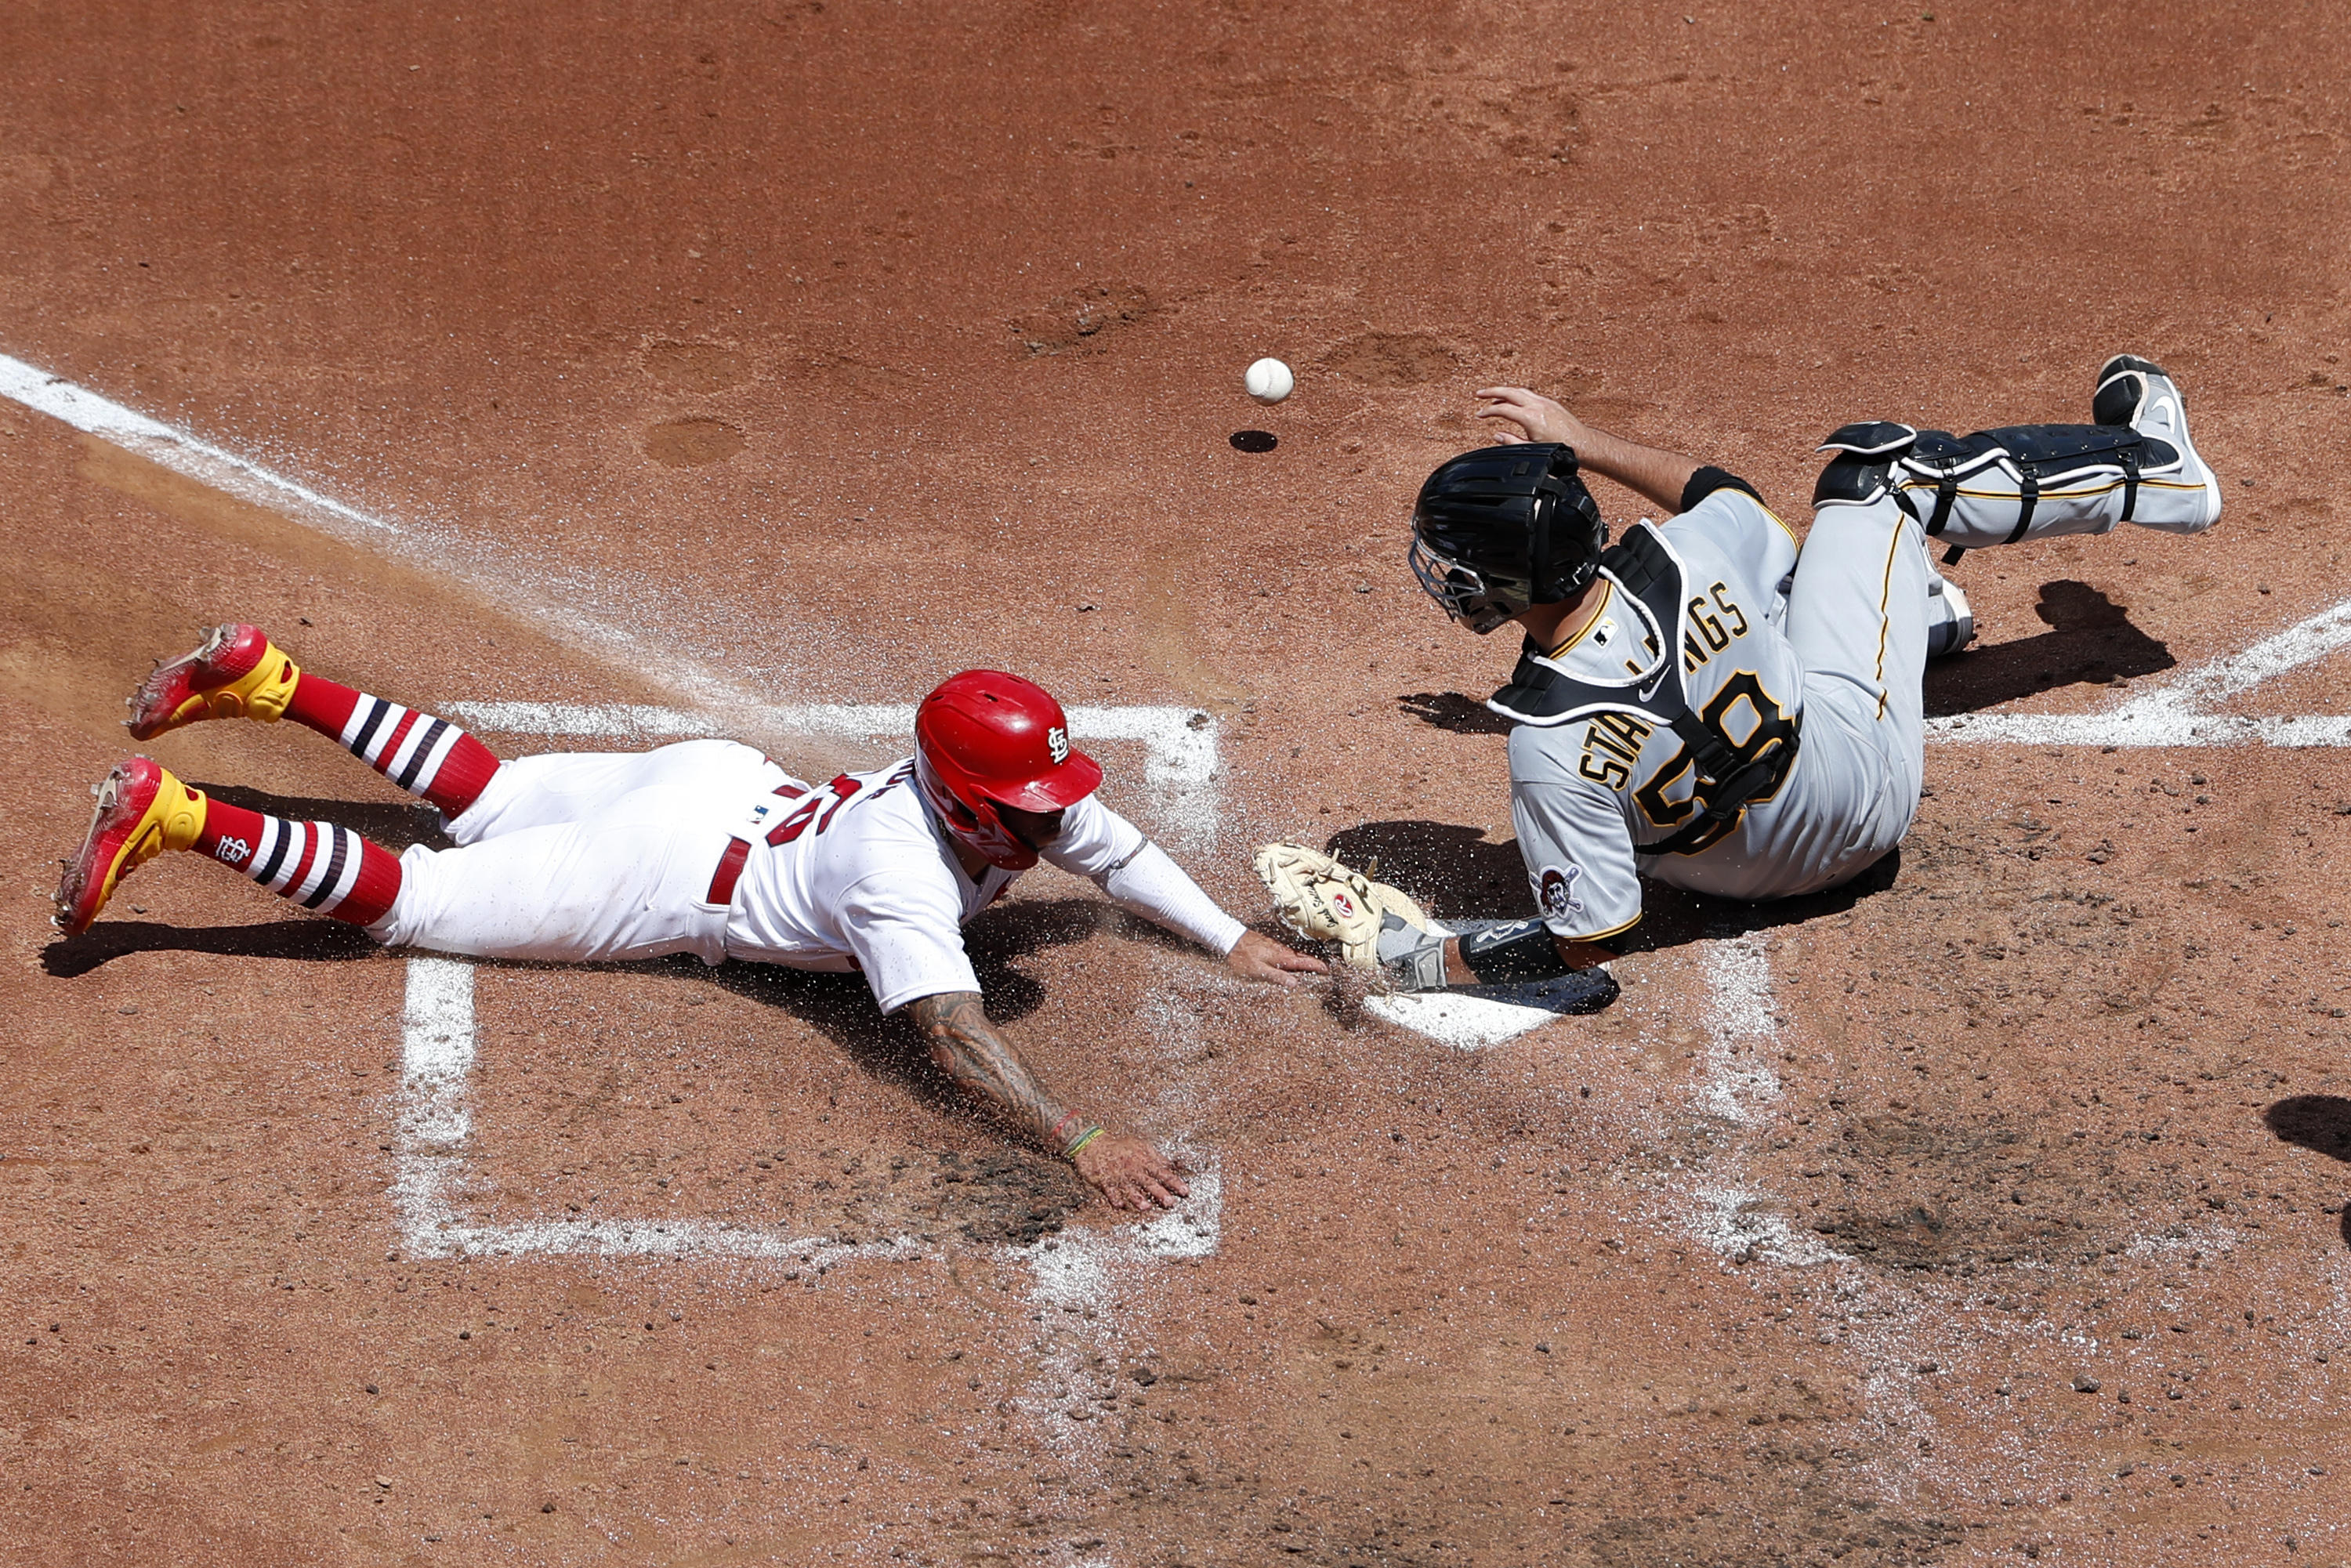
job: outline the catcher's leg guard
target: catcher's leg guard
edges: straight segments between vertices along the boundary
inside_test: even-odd
[[[2075,534],[2104,534],[2124,521],[2176,532],[2199,531],[2219,516],[2219,488],[2192,451],[2118,425],[2033,425],[1999,428],[1959,438],[1941,432],[1921,432],[1911,452],[1892,464],[1891,482],[1898,497],[1921,521],[1929,537],[1953,548],[1969,549]]]
[[[2099,424],[2006,426],[1961,437],[1883,421],[1846,426],[1833,434],[1821,449],[1834,454],[1816,485],[1814,507],[1867,506],[1888,492],[1920,521],[1929,538],[1958,550],[2074,534],[2102,534],[2125,521],[2173,532],[2199,532],[2218,518],[2222,502],[2217,479],[2189,442],[2183,404],[2175,384],[2149,361],[2119,355],[2103,370],[2093,404]]]

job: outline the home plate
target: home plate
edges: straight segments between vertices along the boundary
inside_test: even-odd
[[[1438,993],[1374,995],[1364,998],[1365,1008],[1386,1020],[1416,1030],[1460,1050],[1470,1051],[1493,1046],[1561,1017],[1559,1013],[1479,998]]]

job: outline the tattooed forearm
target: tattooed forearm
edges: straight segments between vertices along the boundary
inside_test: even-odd
[[[1054,1133],[1065,1112],[1038,1082],[1016,1047],[999,1032],[986,1017],[978,993],[958,992],[927,996],[911,1004],[912,1017],[927,1039],[932,1060],[966,1092],[992,1103],[1046,1147],[1059,1153]]]

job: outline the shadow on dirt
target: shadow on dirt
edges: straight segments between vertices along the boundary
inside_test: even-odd
[[[787,1011],[834,1042],[859,1070],[937,1107],[965,1107],[968,1103],[944,1072],[932,1064],[926,1043],[904,1008],[885,1019],[862,975],[803,971],[771,964],[735,963],[710,969],[683,956],[652,967],[704,978],[739,996]],[[1048,948],[1085,940],[1122,916],[1116,907],[1081,898],[999,905],[984,912],[964,928],[965,944],[979,981],[987,1016],[999,1026],[1029,1015],[1046,1000],[1044,988],[1015,966],[1020,958]]]
[[[362,960],[381,950],[358,927],[323,919],[302,919],[239,925],[184,928],[150,921],[105,921],[73,938],[51,942],[41,953],[42,970],[55,977],[78,977],[126,955],[147,952],[185,952],[318,962]]]
[[[1527,918],[1536,914],[1534,901],[1516,841],[1489,842],[1479,828],[1416,819],[1365,823],[1333,834],[1324,847],[1327,853],[1415,896],[1440,918]],[[1618,945],[1625,953],[1671,948],[1699,941],[1793,925],[1851,910],[1860,899],[1892,887],[1901,869],[1898,848],[1843,886],[1802,897],[1756,904],[1703,896],[1645,880],[1644,918]]]
[[[1056,1231],[1089,1197],[1071,1168],[1029,1147],[1024,1136],[964,1094],[930,1059],[927,1042],[904,1009],[885,1019],[862,975],[810,972],[758,963],[731,963],[712,969],[682,956],[649,967],[705,980],[803,1021],[832,1042],[855,1069],[942,1113],[991,1123],[1008,1146],[974,1157],[942,1154],[938,1181],[953,1193],[925,1210],[935,1222],[955,1226],[971,1241],[1025,1243]],[[965,926],[965,939],[991,1021],[1005,1024],[1032,1013],[1047,999],[1044,988],[1015,966],[1022,956],[1080,941],[1124,918],[1114,906],[1082,898],[997,905]],[[855,1218],[870,1230],[882,1225],[870,1196]]]
[[[258,812],[298,821],[322,821],[351,830],[395,853],[415,843],[435,850],[452,847],[452,842],[441,831],[441,816],[433,807],[416,802],[362,802],[330,799],[277,796],[251,788],[192,781],[193,786],[230,804]]]
[[[1460,734],[1507,735],[1512,724],[1485,706],[1483,701],[1457,692],[1435,693],[1425,692],[1401,695],[1396,700],[1399,707],[1406,716],[1418,718],[1432,727]]]
[[[2351,1099],[2330,1095],[2308,1094],[2289,1097],[2272,1103],[2263,1113],[2262,1122],[2281,1140],[2304,1147],[2341,1162],[2351,1163]],[[2346,1245],[2351,1247],[2351,1203],[2341,1209],[2341,1230]]]
[[[1422,820],[1397,820],[1360,824],[1334,834],[1322,847],[1346,865],[1409,893],[1440,916],[1515,918],[1533,913],[1532,897],[1515,840],[1489,842],[1480,828]]]
[[[2035,613],[2053,630],[2029,638],[1976,649],[1928,665],[1924,680],[1925,711],[1930,717],[1972,713],[2060,685],[2111,683],[2119,678],[2136,678],[2175,667],[2177,662],[2166,646],[2129,623],[2128,611],[2089,584],[2064,579],[2043,585]]]

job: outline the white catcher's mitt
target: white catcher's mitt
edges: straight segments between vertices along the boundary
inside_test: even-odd
[[[1284,924],[1305,937],[1341,944],[1343,961],[1360,971],[1386,972],[1410,989],[1436,988],[1444,986],[1443,945],[1448,933],[1400,889],[1372,880],[1324,853],[1297,843],[1280,842],[1261,846],[1254,856],[1255,870],[1270,892]]]

